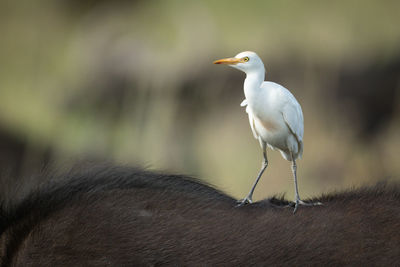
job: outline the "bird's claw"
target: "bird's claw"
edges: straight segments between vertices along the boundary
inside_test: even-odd
[[[246,198],[237,201],[237,203],[236,207],[240,207],[245,205],[250,204],[252,203],[252,199],[248,197],[244,197]]]
[[[297,200],[296,201],[291,203],[292,205],[290,206],[294,206],[293,214],[295,214],[297,210],[299,205],[308,206],[317,206],[324,205],[320,202],[314,202],[308,203],[303,201],[299,199]]]

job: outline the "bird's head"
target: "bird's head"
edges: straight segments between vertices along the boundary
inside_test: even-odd
[[[212,63],[217,64],[224,64],[240,70],[248,74],[252,72],[258,72],[262,71],[265,72],[264,64],[263,63],[259,56],[254,52],[249,51],[245,51],[238,54],[234,57],[232,58],[228,58],[217,60]]]

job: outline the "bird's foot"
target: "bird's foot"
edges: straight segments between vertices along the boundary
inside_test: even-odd
[[[237,201],[237,203],[236,207],[240,207],[245,205],[253,203],[252,202],[252,198],[248,196],[243,199]]]
[[[303,201],[299,199],[296,200],[296,201],[292,203],[292,206],[294,206],[293,214],[295,214],[297,210],[299,205],[308,206],[317,206],[324,205],[320,202],[314,202],[308,203]]]

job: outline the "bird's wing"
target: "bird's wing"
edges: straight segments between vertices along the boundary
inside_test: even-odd
[[[304,131],[304,120],[302,110],[300,105],[290,91],[284,87],[278,84],[273,82],[266,81],[262,83],[262,87],[272,94],[273,98],[279,100],[277,108],[279,108],[282,114],[284,120],[289,129],[293,134],[299,143],[301,144],[302,142]]]
[[[248,105],[247,99],[245,99],[241,102],[240,106],[245,107],[243,106],[247,106],[246,109],[246,113],[248,114],[249,122],[253,135],[257,140],[259,136],[255,128],[255,124],[254,117],[250,108]]]
[[[290,92],[286,90],[285,92],[287,96],[287,100],[284,105],[282,111],[283,118],[290,130],[295,136],[298,142],[301,143],[303,139],[304,129],[304,120],[302,110],[300,105],[294,97]]]
[[[249,110],[249,106],[247,106],[246,111],[248,114],[249,121],[252,132],[255,139],[258,139],[259,137],[259,135],[256,130],[255,126],[255,122],[254,117],[250,109]]]

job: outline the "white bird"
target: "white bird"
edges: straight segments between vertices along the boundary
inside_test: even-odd
[[[252,203],[252,199],[253,193],[257,184],[268,165],[266,149],[268,147],[279,150],[285,159],[292,162],[292,168],[295,190],[295,206],[294,211],[295,213],[299,205],[319,205],[322,203],[305,203],[300,198],[298,190],[296,168],[297,170],[296,159],[301,157],[303,152],[303,144],[304,122],[302,110],[300,105],[292,94],[284,87],[276,83],[268,81],[264,81],[265,75],[265,68],[263,63],[259,56],[255,53],[250,51],[240,53],[232,58],[227,58],[214,61],[214,64],[226,64],[232,67],[240,70],[246,73],[246,78],[244,82],[244,89],[245,99],[240,106],[247,106],[246,109],[249,119],[250,126],[254,136],[258,140],[263,151],[264,159],[262,163],[262,167],[248,195],[242,200],[240,200],[240,205]]]

